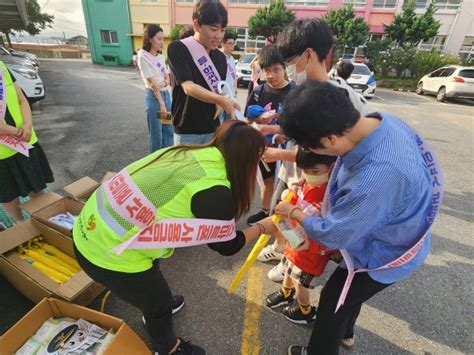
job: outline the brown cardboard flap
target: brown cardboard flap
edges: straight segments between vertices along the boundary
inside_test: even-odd
[[[3,254],[8,251],[29,240],[39,234],[38,230],[35,227],[30,220],[23,222],[18,224],[0,233],[0,254]]]
[[[64,187],[63,190],[65,191],[74,197],[79,198],[86,198],[100,186],[98,182],[91,178],[86,176]]]
[[[23,204],[19,205],[31,214],[32,214],[41,209],[63,198],[62,196],[53,192],[45,192],[47,193],[42,193],[38,194],[27,202]]]
[[[74,300],[74,298],[94,283],[94,281],[87,276],[83,270],[77,273],[69,280],[55,289],[54,293],[64,299],[70,301]]]
[[[4,333],[4,334],[0,339],[0,355],[13,354],[33,335],[34,335],[44,322],[52,316],[51,308],[47,298],[46,297],[12,327]]]
[[[109,179],[118,173],[108,171],[107,173],[106,171],[106,173],[101,180],[101,184],[102,183]]]
[[[62,226],[56,224],[48,220],[53,217],[59,214],[64,214],[67,212],[77,216],[83,208],[84,203],[73,198],[65,197],[39,210],[32,214],[32,218],[51,228],[60,232],[61,233],[70,237],[72,236],[72,231]]]
[[[40,302],[43,298],[51,295],[51,292],[46,289],[36,282],[30,278],[26,276],[23,272],[11,264],[11,262],[4,257],[0,255],[0,271],[7,281],[11,284],[21,293],[34,303]],[[0,349],[4,349],[1,347],[0,345]],[[0,354],[2,354],[0,350]]]
[[[124,323],[117,332],[111,342],[104,351],[104,355],[128,354],[147,355],[151,354],[150,350],[132,329],[125,323]]]

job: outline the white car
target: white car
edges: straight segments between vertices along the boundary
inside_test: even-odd
[[[347,80],[347,83],[357,92],[361,94],[366,98],[370,99],[374,97],[376,88],[376,82],[374,74],[368,67],[368,66],[362,63],[357,63],[353,62],[354,69],[351,75]]]
[[[449,98],[465,98],[474,99],[474,67],[465,67],[454,65],[449,65],[451,66],[442,67],[423,77],[418,81],[416,92],[420,95],[424,93],[435,94],[438,101],[442,102]]]
[[[7,68],[12,72],[14,76],[26,97],[31,104],[35,102],[39,101],[45,98],[45,87],[38,73],[30,68],[14,64],[7,64]]]
[[[244,53],[237,63],[236,67],[237,73],[237,85],[239,86],[243,84],[248,84],[251,80],[251,71],[250,64],[257,54],[256,53],[252,53],[248,52],[250,53]]]

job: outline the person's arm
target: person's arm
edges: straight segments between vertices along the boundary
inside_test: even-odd
[[[15,82],[15,88],[18,98],[21,112],[23,120],[23,126],[19,128],[21,128],[21,134],[18,138],[27,142],[31,139],[32,131],[32,114],[30,106],[19,85]]]
[[[22,130],[16,127],[8,125],[8,124],[0,122],[0,134],[5,135],[13,135],[19,138],[21,136]]]
[[[231,190],[224,186],[216,186],[196,193],[193,197],[191,203],[191,210],[195,217],[200,218],[223,220],[230,220],[234,218],[235,214],[234,202]],[[259,222],[261,226],[257,225],[248,228],[243,231],[237,231],[234,239],[224,242],[220,242],[207,244],[209,248],[220,253],[221,255],[228,256],[233,255],[240,251],[244,246],[256,238],[262,233],[271,233],[275,230],[270,218],[268,218]]]
[[[397,208],[397,202],[403,194],[403,179],[400,174],[396,174],[380,166],[379,173],[376,177],[359,180],[356,184],[343,187],[345,192],[343,196],[339,197],[335,204],[324,217],[308,217],[299,209],[285,203],[281,203],[275,207],[275,212],[288,217],[291,211],[291,217],[303,226],[309,238],[332,249],[345,249],[349,243],[353,243],[365,237],[378,227],[384,224]],[[383,203],[380,202],[383,194]]]
[[[284,161],[295,162],[296,160],[296,153],[298,153],[294,150],[289,150],[285,149],[268,147],[265,151],[263,155],[263,159],[268,163],[274,162],[280,160]],[[275,126],[278,127],[280,126]]]

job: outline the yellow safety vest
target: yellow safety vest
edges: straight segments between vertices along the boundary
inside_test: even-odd
[[[5,83],[6,105],[7,103],[8,110],[13,118],[16,127],[20,129],[23,125],[23,119],[19,102],[14,83],[8,70],[6,64],[2,61],[0,61],[0,69],[3,73],[3,79]],[[18,152],[10,148],[0,144],[0,160],[8,158],[18,153]],[[32,133],[30,141],[28,143],[32,145],[37,142],[37,137],[35,132],[32,128]]]
[[[157,151],[142,159],[125,167],[134,182],[149,201],[155,205],[157,210],[155,221],[170,218],[194,218],[191,208],[191,199],[197,192],[221,185],[230,188],[230,183],[227,178],[225,162],[221,153],[216,147],[209,147],[195,150],[189,150],[169,152],[155,162],[156,157],[163,153],[167,148]],[[154,259],[170,257],[175,249],[147,249],[139,250],[127,249],[121,255],[116,255],[112,250],[117,246],[140,231],[140,227],[132,225],[113,210],[102,186],[90,197],[80,214],[74,226],[73,232],[75,245],[84,257],[97,266],[111,270],[123,272],[141,272],[150,268]]]

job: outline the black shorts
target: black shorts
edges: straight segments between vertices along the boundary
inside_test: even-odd
[[[276,169],[276,162],[271,163],[267,163],[267,164],[270,169],[270,171],[267,171],[267,170],[262,162],[260,160],[259,165],[262,175],[263,179],[265,180],[269,178],[275,177]]]

